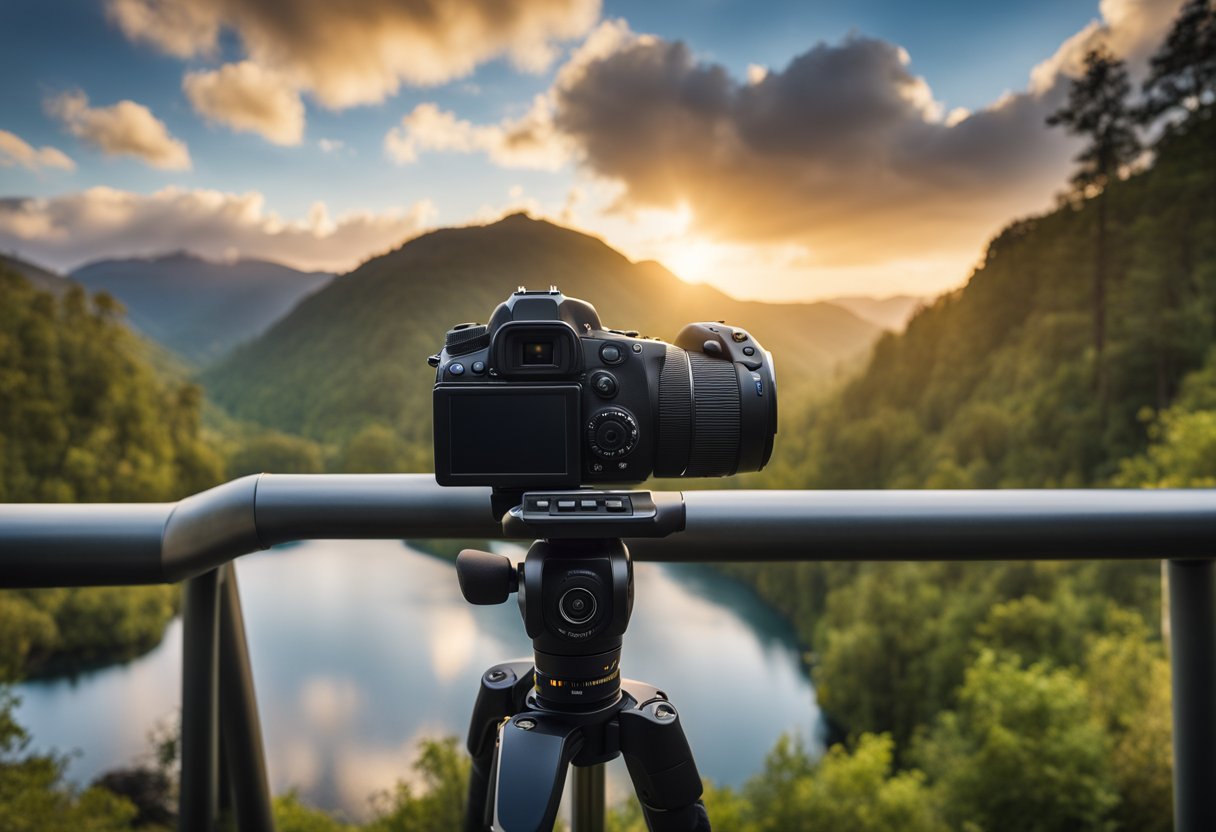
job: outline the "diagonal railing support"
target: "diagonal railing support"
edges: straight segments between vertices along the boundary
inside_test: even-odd
[[[219,714],[226,778],[221,784],[231,798],[237,829],[241,832],[273,832],[274,824],[264,747],[234,563],[228,563],[222,569],[219,640]]]

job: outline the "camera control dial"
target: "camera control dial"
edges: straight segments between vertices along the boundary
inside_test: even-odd
[[[632,414],[620,407],[610,407],[597,412],[586,422],[586,432],[589,448],[597,457],[613,460],[623,458],[633,451],[639,435],[638,425]]]

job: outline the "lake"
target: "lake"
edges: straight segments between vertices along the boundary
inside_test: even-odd
[[[531,655],[514,598],[502,606],[472,607],[463,601],[452,564],[391,541],[315,541],[241,558],[237,566],[272,786],[277,794],[295,788],[307,802],[356,819],[366,816],[369,795],[410,777],[419,739],[465,733],[482,671],[499,661]],[[798,733],[818,751],[824,730],[813,687],[801,664],[798,645],[790,628],[745,588],[703,566],[635,564],[636,602],[622,657],[623,675],[661,686],[678,707],[701,774],[720,784],[739,785],[760,768],[766,753],[784,732]],[[175,722],[180,700],[181,622],[177,619],[158,648],[137,660],[70,678],[35,681],[19,685],[18,718],[34,737],[33,748],[73,752],[69,778],[83,784],[108,769],[137,762],[149,754],[149,732]],[[619,799],[630,786],[622,761],[609,766],[609,800]],[[506,546],[499,550],[521,560],[525,550]]]

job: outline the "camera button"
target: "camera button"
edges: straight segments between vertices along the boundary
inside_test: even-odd
[[[625,511],[624,501],[620,499],[609,499],[605,501],[605,508],[611,512],[621,512]]]
[[[710,339],[704,342],[702,346],[704,353],[711,355],[718,356],[723,352],[721,344],[715,340]]]
[[[755,348],[749,345],[744,347],[742,351],[744,355],[749,356],[753,356],[755,353]]]
[[[589,510],[593,511],[597,509],[597,502],[593,499],[586,499],[580,501],[580,508],[583,510]]]
[[[557,500],[557,507],[559,511],[572,511],[576,508],[577,504],[576,500]]]
[[[459,363],[453,363],[448,366],[448,374],[455,376],[460,376],[464,374],[465,368],[463,364]]]
[[[600,358],[607,364],[612,365],[620,363],[623,360],[624,356],[619,346],[610,343],[602,346],[600,350]]]
[[[635,353],[642,353],[642,345],[639,343],[634,343],[632,346],[632,351]]]
[[[485,372],[486,366],[483,361],[476,361],[472,363],[471,368],[472,372],[479,375]]]
[[[618,391],[618,385],[616,380],[609,372],[599,371],[593,375],[591,380],[593,388],[598,395],[603,398],[612,398]]]

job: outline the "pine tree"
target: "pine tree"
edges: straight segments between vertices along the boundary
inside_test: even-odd
[[[1092,296],[1093,344],[1095,355],[1094,382],[1104,423],[1109,395],[1105,362],[1107,286],[1110,268],[1108,186],[1140,152],[1141,146],[1136,133],[1134,112],[1127,102],[1131,87],[1125,64],[1101,45],[1085,55],[1085,74],[1072,82],[1067,105],[1049,116],[1046,123],[1050,126],[1063,126],[1068,132],[1088,138],[1089,143],[1075,160],[1081,165],[1071,180],[1074,187],[1081,196],[1095,196],[1097,201],[1094,267]]]
[[[1150,74],[1143,83],[1144,101],[1140,109],[1141,120],[1152,121],[1171,110],[1182,108],[1190,116],[1199,113],[1208,114],[1216,103],[1216,4],[1211,0],[1189,0],[1180,11],[1168,36],[1151,60]]]

